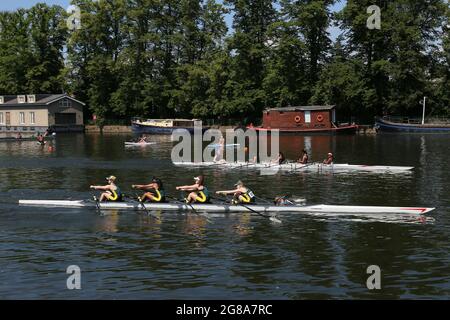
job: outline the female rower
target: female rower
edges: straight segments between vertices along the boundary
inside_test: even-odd
[[[210,198],[209,193],[207,189],[204,185],[204,177],[201,175],[197,177],[194,177],[195,183],[196,184],[190,185],[180,186],[176,187],[176,190],[178,190],[190,192],[187,198],[185,199],[187,204],[188,203],[198,202],[201,203],[206,203],[210,201]]]
[[[108,184],[104,186],[90,186],[90,189],[106,191],[101,194],[99,201],[101,202],[106,201],[110,201],[115,202],[122,201],[122,194],[120,189],[116,184],[116,180],[117,180],[115,176],[110,176],[105,179],[108,181]],[[96,197],[94,197],[94,200],[96,200]]]
[[[278,157],[274,160],[272,160],[272,163],[274,164],[278,164],[282,165],[281,164],[285,163],[286,160],[284,154],[281,152],[279,152]]]
[[[308,156],[307,151],[304,149],[303,149],[301,158],[298,161],[298,163],[303,164],[307,164],[308,162],[309,157]]]
[[[219,140],[219,143],[215,150],[215,153],[214,162],[221,161],[223,160],[224,150],[225,139],[222,136]]]
[[[166,201],[165,197],[165,193],[162,181],[159,178],[153,177],[151,183],[146,185],[132,185],[133,190],[134,189],[145,190],[144,194],[140,197],[137,199],[141,202],[149,201],[152,202],[164,202]]]
[[[329,165],[332,165],[333,163],[333,155],[332,153],[328,153],[327,160],[326,158],[323,162],[323,164]]]
[[[139,139],[138,143],[146,143],[147,141],[147,137],[145,135],[141,135],[140,139]]]
[[[43,145],[45,144],[44,137],[45,136],[41,136],[43,135],[39,133],[37,137],[37,140],[39,144]]]
[[[245,186],[243,182],[239,180],[234,186],[236,187],[235,189],[231,190],[217,191],[216,194],[220,194],[225,195],[233,194],[232,204],[247,203],[254,203],[255,201],[255,196],[253,192],[248,188]]]

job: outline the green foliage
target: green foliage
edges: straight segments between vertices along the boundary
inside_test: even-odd
[[[448,9],[448,5],[443,0],[417,1],[413,0],[383,1],[348,0],[346,8],[338,15],[342,27],[347,33],[348,41],[345,48],[354,55],[355,59],[360,59],[364,64],[363,76],[369,80],[368,86],[376,91],[376,114],[384,113],[417,115],[419,108],[419,102],[424,95],[428,96],[433,108],[439,103],[435,91],[429,86],[440,76],[432,71],[434,52],[441,44],[443,35],[441,27],[445,19],[445,13]],[[366,23],[368,15],[365,10],[368,6],[374,4],[378,5],[382,9],[381,30],[371,30],[366,27]],[[368,107],[364,103],[361,108]]]
[[[450,115],[450,9],[445,0],[418,1],[414,0],[348,0],[343,10],[337,13],[331,12],[335,0],[97,0],[73,0],[81,10],[81,30],[68,31],[66,25],[67,14],[62,7],[38,4],[29,9],[0,13],[0,92],[4,94],[69,92],[88,104],[90,110],[102,122],[112,119],[135,117],[192,117],[222,121],[228,118],[240,119],[244,122],[257,121],[265,107],[314,104],[335,104],[343,117],[353,116],[365,122],[384,113],[417,115],[421,98],[427,95],[432,115]],[[374,4],[381,8],[381,30],[367,29],[367,7]],[[338,25],[343,33],[333,41],[329,33],[331,27]],[[232,30],[228,30],[225,20],[227,13],[233,17]]]
[[[0,92],[6,94],[62,92],[64,87],[60,77],[61,71],[64,67],[63,49],[66,43],[67,35],[65,24],[65,12],[61,7],[57,6],[50,7],[40,2],[29,10],[21,9],[14,12],[0,12]]]

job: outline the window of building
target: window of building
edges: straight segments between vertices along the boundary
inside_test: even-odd
[[[4,116],[3,112],[0,112],[0,124],[4,124]]]
[[[21,124],[25,124],[25,112],[20,112],[19,117],[19,123]]]
[[[72,106],[72,104],[70,100],[68,99],[63,99],[59,101],[59,104],[61,108],[68,108]]]
[[[30,112],[30,124],[35,124],[35,112]]]
[[[17,97],[18,103],[19,103],[21,104],[26,103],[26,96],[24,95],[20,95]]]

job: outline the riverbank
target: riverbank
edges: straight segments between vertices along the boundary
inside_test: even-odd
[[[109,133],[113,134],[118,133],[132,133],[132,128],[131,126],[119,125],[109,125],[105,126],[101,129],[99,126],[93,125],[86,125],[85,128],[85,133]],[[212,129],[218,129],[222,131],[235,128],[237,126],[211,126]]]
[[[108,133],[132,133],[132,129],[131,126],[117,125],[108,125],[101,128],[99,126],[93,125],[86,125],[85,128],[85,133],[101,133],[99,132]]]
[[[116,125],[112,125],[104,126],[101,130],[101,128],[95,125],[85,125],[85,133],[99,133],[101,132],[105,134],[127,133],[132,134],[132,126]],[[360,125],[357,131],[358,134],[369,134],[367,135],[377,134],[373,126],[367,125]],[[212,129],[217,129],[222,131],[226,131],[228,129],[233,129],[238,126],[215,126],[211,126]]]

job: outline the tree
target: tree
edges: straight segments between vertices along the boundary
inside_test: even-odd
[[[347,37],[347,48],[351,55],[363,61],[365,68],[365,77],[370,80],[369,88],[376,90],[376,114],[382,114],[386,112],[404,114],[415,114],[418,108],[418,102],[423,95],[434,95],[427,91],[432,60],[430,49],[438,43],[440,35],[439,29],[447,6],[443,0],[431,0],[426,2],[409,0],[389,1],[375,1],[375,4],[381,8],[382,18],[381,30],[372,30],[367,27],[367,15],[366,10],[374,1],[360,1],[349,0],[346,6],[339,16],[343,28]]]
[[[361,121],[370,123],[373,119],[372,115],[375,113],[375,106],[373,102],[376,96],[376,90],[370,87],[370,79],[365,78],[365,65],[362,59],[358,58],[350,57],[342,44],[342,37],[339,37],[332,51],[333,60],[325,67],[322,73],[317,85],[311,101],[315,104],[336,105],[340,119],[347,119],[351,116],[355,116]],[[362,104],[366,108],[361,108]]]
[[[231,101],[228,102],[230,109],[235,116],[250,115],[260,117],[261,111],[265,107],[266,95],[262,87],[266,71],[266,63],[270,50],[268,47],[269,42],[268,31],[269,27],[277,19],[277,14],[274,8],[271,0],[228,0],[224,2],[231,7],[234,14],[233,26],[234,30],[234,34],[229,38],[228,47],[233,57],[232,62],[231,80],[227,84],[232,85],[231,92]]]
[[[14,12],[0,12],[0,91],[11,94],[62,92],[64,87],[64,81],[60,78],[64,65],[63,49],[66,44],[67,30],[65,24],[65,14],[63,8],[56,6],[50,6],[40,3],[27,10],[21,9]]]

